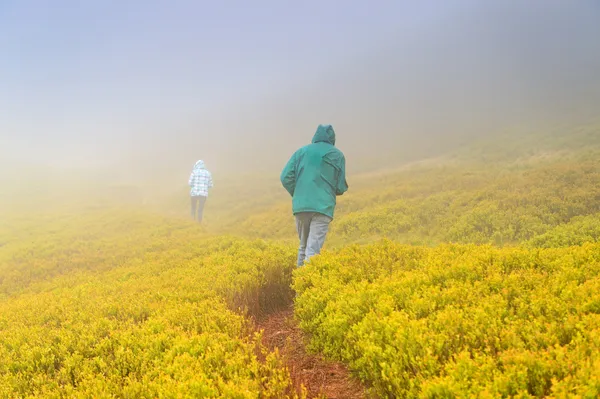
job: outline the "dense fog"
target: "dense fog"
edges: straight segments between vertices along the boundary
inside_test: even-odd
[[[255,173],[277,177],[283,164],[297,147],[310,142],[318,123],[333,124],[340,147],[346,154],[350,174],[444,153],[477,137],[488,136],[509,129],[532,131],[593,121],[600,107],[600,6],[597,1],[442,1],[320,2],[313,0],[291,5],[273,1],[231,1],[215,4],[187,1],[161,2],[43,2],[39,1],[5,2],[0,6],[0,173],[4,179],[18,180],[29,173],[63,174],[67,169],[90,175],[100,171],[120,182],[160,181],[183,186],[196,159],[203,159],[216,176]]]

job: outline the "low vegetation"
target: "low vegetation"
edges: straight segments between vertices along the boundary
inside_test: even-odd
[[[207,204],[205,226],[189,220],[186,188],[163,192],[124,187],[101,191],[99,182],[91,193],[81,186],[58,185],[31,195],[24,184],[12,186],[2,201],[0,233],[0,398],[71,397],[163,398],[188,397],[259,398],[302,397],[278,353],[265,349],[252,321],[295,302],[295,314],[313,352],[344,363],[378,397],[437,398],[480,397],[561,398],[565,397],[596,398],[600,395],[600,178],[598,129],[582,128],[571,133],[572,141],[553,133],[493,144],[479,143],[464,151],[431,161],[381,172],[350,175],[350,191],[341,198],[324,253],[302,269],[294,269],[296,241],[288,198],[276,179],[221,180]]]

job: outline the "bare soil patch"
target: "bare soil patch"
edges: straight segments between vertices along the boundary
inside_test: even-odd
[[[296,392],[300,393],[304,385],[310,398],[347,399],[368,399],[365,388],[357,379],[353,378],[345,366],[339,363],[325,360],[321,356],[307,353],[305,346],[306,338],[294,319],[293,304],[265,316],[257,321],[257,328],[263,331],[263,344],[272,351],[277,348],[290,373]]]

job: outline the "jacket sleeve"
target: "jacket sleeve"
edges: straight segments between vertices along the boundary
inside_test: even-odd
[[[209,171],[208,176],[208,188],[213,188],[213,180],[212,175]]]
[[[346,178],[345,158],[343,155],[340,160],[340,172],[337,183],[336,191],[336,195],[340,196],[344,194],[348,189],[348,184]]]
[[[280,180],[283,186],[288,192],[292,197],[294,194],[296,182],[296,159],[297,153],[294,153],[285,166],[280,176]]]
[[[191,187],[193,183],[194,175],[194,171],[192,171],[189,178],[188,183],[189,186]]]

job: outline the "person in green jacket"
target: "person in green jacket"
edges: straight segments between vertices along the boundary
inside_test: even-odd
[[[336,138],[334,128],[330,125],[319,125],[311,143],[297,150],[288,161],[281,174],[280,179],[283,186],[292,197],[292,206],[296,221],[296,225],[300,242],[296,266],[300,267],[314,255],[319,254],[325,240],[330,223],[333,219],[337,196],[343,195],[348,189],[346,178],[344,154],[335,147]]]

